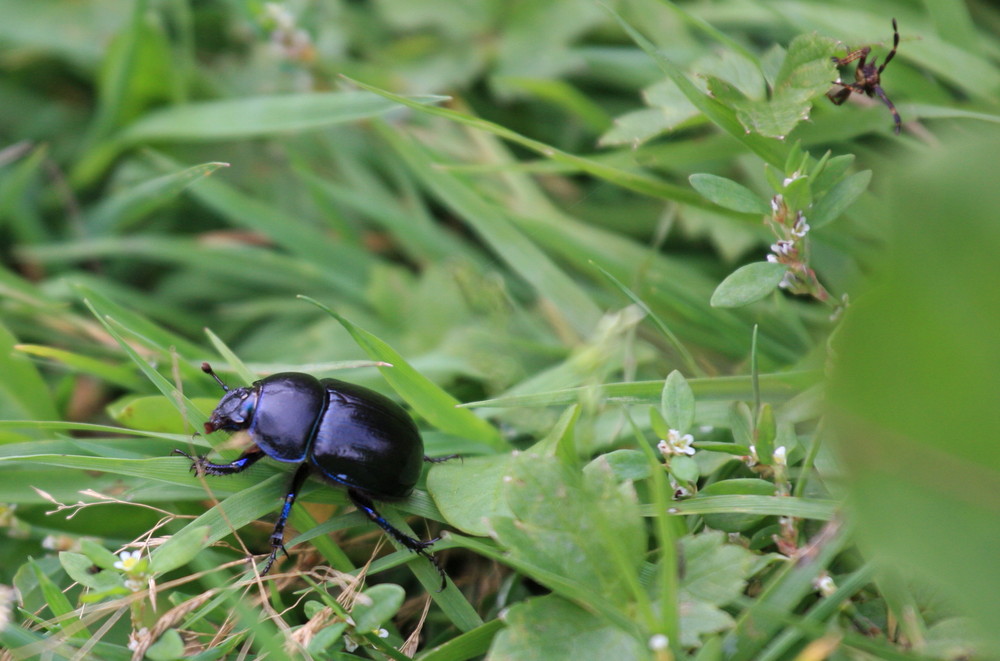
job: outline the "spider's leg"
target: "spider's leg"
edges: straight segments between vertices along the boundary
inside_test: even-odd
[[[888,64],[896,54],[899,43],[899,34],[896,20],[894,17],[892,21],[894,32],[894,38],[893,47],[882,64],[878,69],[878,73],[881,74]]]
[[[866,46],[847,53],[843,58],[832,57],[831,58],[836,66],[840,67],[855,61],[860,58],[863,65],[865,59],[870,52],[870,47]]]
[[[838,89],[832,89],[826,93],[827,98],[836,105],[842,105],[849,97],[853,88],[850,84],[834,81],[834,84],[842,86]]]
[[[893,103],[890,100],[880,86],[876,85],[874,88],[875,94],[886,104],[893,116],[895,125],[894,130],[895,134],[898,135],[901,129],[901,119],[899,114]]]

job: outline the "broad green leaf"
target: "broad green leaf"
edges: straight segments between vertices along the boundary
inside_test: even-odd
[[[589,586],[591,604],[597,600],[623,604],[635,597],[637,572],[645,550],[644,534],[633,491],[620,488],[609,468],[581,473],[552,458],[520,454],[513,461],[510,474],[506,481],[506,499],[515,519],[494,516],[491,520],[495,538],[513,556],[527,564],[565,578],[580,586]],[[543,575],[534,578],[545,584]]]
[[[609,467],[618,481],[637,481],[649,478],[652,473],[650,462],[644,453],[636,450],[622,449],[606,453],[596,458],[583,469],[585,471],[598,469],[598,463]]]
[[[394,584],[380,584],[372,587],[364,591],[356,601],[351,613],[356,631],[364,633],[375,632],[394,617],[402,605],[406,595],[402,587]]]
[[[168,628],[145,652],[144,658],[150,661],[172,661],[185,656],[185,644],[179,632],[174,628]]]
[[[427,489],[445,520],[451,525],[468,534],[483,536],[489,534],[488,518],[495,516],[511,516],[511,512],[503,495],[505,478],[510,474],[512,458],[510,454],[503,454],[466,458],[432,466],[427,478]]]
[[[676,479],[682,483],[694,483],[699,479],[701,472],[698,464],[692,457],[683,454],[670,457],[669,468],[670,472]]]
[[[748,581],[758,562],[758,556],[738,544],[726,544],[724,532],[718,531],[684,537],[681,541],[681,546],[685,560],[685,571],[681,580],[682,598],[696,600],[716,606],[727,606],[742,595]]]
[[[627,659],[639,661],[650,658],[649,650],[633,636],[598,616],[555,594],[526,600],[513,605],[504,617],[505,626],[496,636],[487,656],[494,661],[545,661],[553,659]]]
[[[752,191],[738,183],[726,178],[710,174],[694,174],[689,177],[690,183],[702,196],[720,206],[740,212],[766,214],[770,211],[768,204]]]
[[[710,302],[713,307],[740,307],[757,301],[767,296],[777,288],[787,270],[787,266],[779,263],[763,262],[756,262],[741,267],[725,278],[712,295]]]
[[[699,600],[684,600],[681,607],[680,623],[681,645],[687,648],[700,646],[702,636],[729,630],[735,623],[733,617],[725,611],[717,607]]]
[[[120,573],[116,571],[103,570],[95,573],[93,572],[94,564],[86,555],[70,552],[59,552],[59,558],[60,564],[72,580],[88,588],[102,592],[119,587],[124,594],[129,592],[124,586]]]
[[[688,432],[694,423],[695,413],[695,403],[694,394],[687,381],[679,371],[674,370],[667,376],[661,397],[660,409],[669,427],[678,431],[683,434]]]

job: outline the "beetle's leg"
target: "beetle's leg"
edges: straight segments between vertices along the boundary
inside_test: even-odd
[[[308,463],[304,463],[299,466],[293,478],[290,487],[285,497],[285,502],[277,520],[270,539],[271,552],[260,574],[267,574],[276,560],[279,549],[288,557],[288,553],[283,544],[283,531],[291,509],[301,488],[310,472],[310,467]]]
[[[434,566],[441,576],[441,589],[446,588],[446,574],[434,555],[426,550],[437,540],[422,541],[407,535],[390,524],[375,508],[373,501],[365,495],[354,489],[348,489],[347,493],[353,504],[370,519],[384,530],[394,539],[404,547],[427,558]]]
[[[191,470],[200,475],[232,475],[243,471],[265,456],[264,452],[255,446],[245,452],[238,458],[232,462],[225,464],[218,464],[208,461],[205,456],[192,456],[181,450],[175,448],[174,453],[185,456],[192,461]]]
[[[463,455],[457,454],[452,454],[439,457],[430,457],[425,455],[423,458],[423,461],[429,463],[440,463],[448,461],[454,459],[459,458]]]

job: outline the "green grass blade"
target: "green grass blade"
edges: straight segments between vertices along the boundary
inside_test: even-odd
[[[343,325],[359,345],[372,359],[388,363],[389,367],[379,367],[380,372],[397,393],[420,415],[425,418],[433,425],[443,431],[489,445],[499,451],[505,451],[508,447],[494,427],[469,411],[458,407],[460,402],[415,370],[398,352],[377,337],[353,324],[330,308],[308,297],[301,297],[326,312]]]

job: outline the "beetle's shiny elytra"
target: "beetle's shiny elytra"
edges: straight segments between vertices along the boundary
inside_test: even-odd
[[[355,506],[403,546],[428,558],[438,570],[445,586],[445,575],[437,560],[427,549],[435,540],[425,542],[407,535],[390,524],[375,508],[373,500],[392,500],[407,497],[417,483],[424,459],[423,443],[415,423],[406,411],[390,399],[367,388],[335,379],[319,379],[303,373],[289,372],[274,374],[245,387],[229,389],[206,362],[201,369],[214,377],[226,392],[205,424],[205,432],[247,430],[255,444],[232,463],[224,464],[211,463],[203,456],[193,457],[179,450],[174,451],[192,460],[192,469],[200,474],[227,475],[241,472],[266,455],[281,462],[299,464],[286,495],[284,504],[271,537],[271,553],[261,573],[267,573],[275,561],[279,550],[284,551],[283,530],[292,506],[305,479],[313,472],[330,482],[344,487]]]

